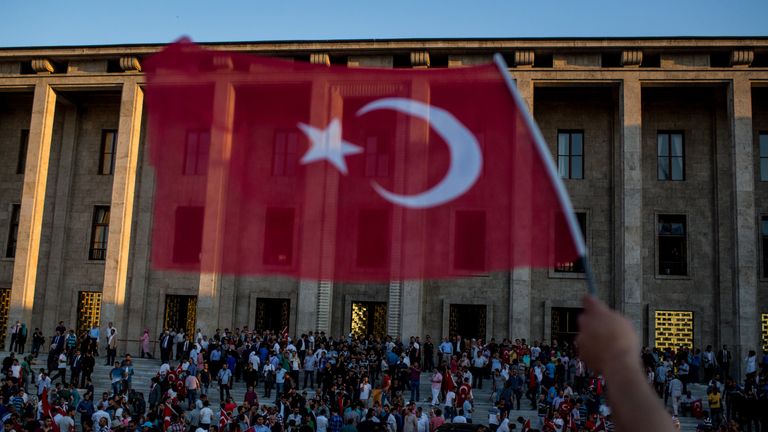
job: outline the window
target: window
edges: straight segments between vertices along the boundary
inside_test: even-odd
[[[684,180],[684,140],[682,132],[659,132],[657,136],[658,160],[658,180],[670,181],[680,181]]]
[[[277,131],[275,135],[272,172],[273,176],[294,176],[296,171],[298,158],[298,143],[299,137],[298,133],[291,131]]]
[[[682,276],[687,275],[687,241],[686,216],[682,215],[659,215],[657,227],[658,245],[658,275],[678,275]]]
[[[183,206],[177,208],[175,214],[173,254],[173,262],[183,264],[192,264],[199,263],[202,244],[204,213],[204,207],[200,206]]]
[[[558,170],[561,178],[568,179],[584,179],[583,166],[583,131],[558,131]]]
[[[584,273],[584,267],[582,259],[580,257],[574,261],[559,263],[557,263],[554,270],[560,273]],[[586,237],[586,213],[582,212],[576,212],[575,215],[581,232],[583,237]],[[570,239],[571,234],[567,225],[563,226],[563,224],[556,225],[562,229],[567,230],[566,232],[558,233],[559,236],[566,236]]]
[[[768,278],[768,216],[762,216],[761,221],[761,231],[762,253],[762,257],[763,277]]]
[[[382,268],[388,266],[390,253],[389,246],[391,241],[390,237],[389,214],[387,210],[377,209],[363,209],[358,215],[357,246],[356,263],[358,267],[367,268]]]
[[[384,144],[380,138],[375,136],[368,136],[365,141],[365,177],[389,177],[389,156],[386,151]]]
[[[263,264],[274,265],[290,265],[292,261],[293,238],[294,224],[294,209],[290,208],[267,208],[265,219],[264,251],[263,260]]]
[[[485,271],[486,236],[486,217],[484,211],[457,211],[455,216],[453,265],[455,270],[474,271]]]
[[[19,151],[18,155],[17,162],[16,174],[24,174],[25,170],[29,139],[29,129],[22,129],[20,134]]]
[[[210,148],[210,131],[205,131],[197,130],[195,131],[188,131],[186,136],[184,162],[182,171],[183,175],[195,176],[196,175],[206,175],[207,172]]]
[[[20,204],[13,204],[11,210],[9,227],[7,244],[6,245],[6,252],[5,256],[8,258],[14,258],[15,256],[19,225],[20,217]]]
[[[89,259],[103,261],[106,257],[108,239],[110,208],[109,206],[95,206],[94,208],[91,233],[91,241],[89,251]]]
[[[112,175],[114,172],[114,159],[117,135],[117,130],[103,130],[101,141],[99,167],[98,174],[103,175]]]
[[[759,149],[760,171],[760,181],[768,181],[768,132],[764,132],[759,134]]]

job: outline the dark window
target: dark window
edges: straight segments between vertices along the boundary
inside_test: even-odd
[[[91,239],[89,251],[89,260],[105,260],[106,256],[108,241],[109,222],[110,216],[110,206],[95,206],[94,208],[91,233]]]
[[[658,274],[663,275],[687,275],[687,237],[686,216],[682,215],[659,215],[657,225],[658,247]]]
[[[117,132],[116,130],[103,130],[101,140],[99,165],[98,174],[103,175],[110,175],[114,173],[114,159],[116,146]]]
[[[486,235],[486,219],[485,212],[481,211],[457,211],[456,214],[454,232],[454,250],[453,265],[456,270],[480,271],[485,271]]]
[[[202,244],[204,213],[204,208],[201,206],[183,206],[177,208],[175,214],[173,254],[173,262],[183,264],[195,264],[200,262],[200,256]]]
[[[558,170],[561,178],[568,179],[584,179],[583,161],[584,157],[583,140],[583,131],[558,131]]]
[[[8,258],[14,258],[15,256],[19,225],[20,217],[20,204],[13,204],[11,210],[7,244],[6,245],[6,252],[5,256]]]
[[[768,181],[768,133],[760,133],[759,138],[759,149],[760,171],[760,181]]]
[[[557,263],[555,267],[555,272],[570,273],[584,273],[584,267],[582,259],[579,258],[574,261],[572,261]],[[582,212],[576,212],[575,215],[583,238],[586,238],[587,227],[586,222],[586,213]],[[563,231],[557,233],[557,243],[563,243],[560,239],[564,236],[568,236],[564,238],[570,238],[571,234],[567,224],[557,224],[558,229]]]
[[[24,174],[25,170],[29,140],[29,129],[22,129],[20,134],[19,151],[18,155],[17,162],[16,174]]]
[[[387,210],[377,209],[366,209],[359,212],[358,217],[357,242],[357,252],[356,263],[358,267],[367,268],[382,268],[388,266],[390,253],[389,248],[390,240],[389,214]]]
[[[299,138],[298,133],[291,131],[277,131],[275,134],[273,159],[272,174],[275,176],[294,176],[296,171],[298,158],[298,142]]]
[[[365,141],[365,177],[389,177],[389,155],[386,150],[384,143],[379,137],[373,136],[368,136]]]
[[[294,224],[294,209],[290,208],[267,208],[265,218],[264,252],[263,259],[264,264],[273,265],[290,265],[292,261],[293,238]]]
[[[657,136],[658,162],[658,180],[663,180],[682,181],[685,177],[684,150],[684,138],[682,132],[659,132]]]
[[[186,136],[184,162],[182,173],[185,175],[206,175],[207,172],[210,148],[210,131],[188,131]]]
[[[762,216],[761,221],[761,228],[762,250],[763,277],[768,278],[768,216]]]

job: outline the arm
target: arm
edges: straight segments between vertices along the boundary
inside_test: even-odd
[[[656,431],[661,432],[673,432],[673,427],[671,419],[652,390],[645,382],[637,354],[640,345],[631,322],[592,296],[586,296],[583,300],[584,310],[579,319],[581,332],[576,340],[584,359],[589,366],[603,373],[607,381],[612,388],[632,389],[619,393],[608,393],[608,398],[613,411],[617,430],[628,432]],[[645,415],[636,416],[639,411]]]

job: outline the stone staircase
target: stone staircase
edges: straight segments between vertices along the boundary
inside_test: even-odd
[[[149,386],[152,377],[156,376],[161,363],[156,359],[144,359],[133,357],[134,366],[133,387],[137,392],[144,393],[145,399],[148,398]],[[472,416],[475,423],[487,424],[488,411],[492,404],[491,399],[490,381],[486,380],[483,389],[475,389],[473,392],[475,396],[475,411]],[[96,394],[94,398],[99,399],[102,393],[111,391],[109,372],[111,367],[104,364],[105,356],[97,357],[96,367],[92,376]],[[422,375],[420,390],[421,400],[418,405],[428,408],[431,395],[429,379],[431,375],[426,373]],[[520,411],[512,410],[511,419],[515,419],[519,416],[532,419],[535,425],[537,416],[536,410],[530,409],[530,404],[527,399],[522,401]],[[240,404],[243,400],[246,389],[243,382],[235,382],[231,391],[232,398]],[[680,418],[683,431],[695,431],[699,421],[691,417]],[[690,385],[694,397],[706,400],[706,386],[698,384]],[[213,406],[218,406],[219,400],[219,390],[217,385],[213,384],[209,390],[208,396]],[[33,366],[35,370],[45,366],[45,357],[42,353]],[[261,403],[272,404],[273,400],[262,400],[263,390],[263,385],[260,381],[258,392]],[[1,360],[9,354],[3,351],[0,355]],[[307,388],[308,396],[314,395],[314,391]]]

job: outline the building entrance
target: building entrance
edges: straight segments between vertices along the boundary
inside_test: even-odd
[[[567,308],[553,307],[551,310],[551,336],[553,341],[557,340],[559,344],[566,343],[572,345],[578,333],[578,317],[584,309],[580,308]]]
[[[486,339],[486,322],[487,310],[485,305],[451,304],[449,314],[449,332],[451,337],[459,335],[464,339]]]
[[[259,332],[269,330],[279,334],[289,329],[290,307],[290,299],[278,298],[257,298],[256,305],[256,309],[255,330]]]
[[[196,317],[197,296],[173,295],[166,295],[165,305],[164,322],[163,326],[167,329],[180,329],[184,331],[186,335],[190,335],[190,340],[194,340],[195,335]]]
[[[354,336],[367,336],[371,335],[377,337],[382,337],[386,335],[387,315],[387,302],[353,302],[351,308],[351,331]]]

